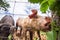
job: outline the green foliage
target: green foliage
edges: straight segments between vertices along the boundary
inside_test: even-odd
[[[52,5],[52,8],[50,7],[54,12],[54,10],[57,11],[55,10],[59,11],[60,9],[60,1],[59,1],[55,0],[57,1]]]
[[[34,3],[39,3],[39,0],[28,0],[29,2]]]
[[[6,11],[9,6],[9,5],[6,1],[0,0],[0,7],[4,8],[5,10]]]
[[[40,5],[44,0],[39,0]]]
[[[47,40],[54,40],[53,35],[53,31],[48,31],[50,32],[46,32],[47,38]]]
[[[8,37],[8,40],[11,40],[12,39],[12,35],[11,33]]]
[[[49,6],[50,6],[55,3],[56,0],[48,0]]]
[[[51,24],[52,28],[52,30],[59,31],[60,29],[60,27],[56,25],[56,22],[54,20]]]
[[[57,13],[57,16],[60,16],[60,9]]]
[[[57,11],[56,15],[57,14],[59,17],[60,15],[60,1],[55,0],[57,1],[52,5],[51,4],[50,9],[53,11]]]
[[[40,10],[43,12],[47,12],[45,11],[47,10],[49,5],[47,1],[43,1],[41,4]]]

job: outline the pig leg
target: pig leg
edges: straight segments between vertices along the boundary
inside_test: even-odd
[[[27,31],[26,35],[27,39],[25,40],[30,40],[30,31]]]
[[[37,32],[39,40],[41,40],[40,35],[40,31],[38,30]]]
[[[34,31],[30,31],[30,40],[33,40],[34,35]]]
[[[22,40],[26,40],[26,30],[27,29],[23,28],[21,34],[21,36]]]

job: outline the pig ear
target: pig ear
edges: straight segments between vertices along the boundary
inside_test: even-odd
[[[49,17],[45,17],[45,19],[47,22],[51,22],[51,18]]]

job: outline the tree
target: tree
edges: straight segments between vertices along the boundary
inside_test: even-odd
[[[58,0],[28,0],[29,2],[34,3],[39,3],[41,7],[40,6],[40,11],[44,12],[45,13],[48,9],[49,8],[50,9],[52,14],[52,18],[53,22],[52,21],[53,30],[56,32],[57,36],[56,40],[60,40],[59,35],[60,37],[59,33],[60,33],[59,29],[60,31],[60,1]]]
[[[4,8],[5,12],[9,6],[9,4],[5,1],[7,0],[0,0],[0,9],[3,8]]]

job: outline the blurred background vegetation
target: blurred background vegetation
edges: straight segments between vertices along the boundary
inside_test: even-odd
[[[0,0],[0,9],[3,8],[3,10],[7,11],[7,9],[9,6],[9,4],[5,1],[7,0]]]

